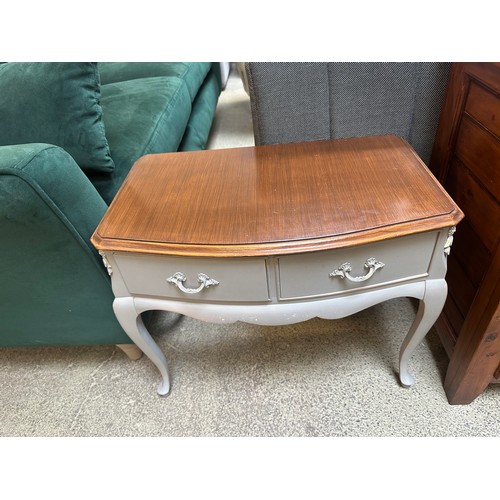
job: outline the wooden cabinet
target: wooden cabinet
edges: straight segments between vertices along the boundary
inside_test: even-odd
[[[450,404],[467,404],[474,400],[490,383],[500,381],[500,248],[500,63],[454,63],[452,67],[430,164],[431,169],[466,215],[458,228],[450,258],[447,277],[449,293],[443,312],[436,326],[440,337],[450,357],[450,361],[445,380],[445,390]]]

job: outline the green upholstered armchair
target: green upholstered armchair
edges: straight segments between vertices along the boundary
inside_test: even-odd
[[[69,153],[58,147],[44,143],[0,147],[0,277],[2,285],[0,289],[0,342],[2,346],[68,344],[131,343],[113,316],[111,307],[113,296],[107,274],[89,240],[92,233],[107,209],[107,205]]]
[[[126,346],[133,344],[115,318],[112,308],[113,296],[109,277],[100,257],[89,241],[92,234],[134,162],[143,154],[205,148],[221,87],[218,63],[7,63],[0,66],[0,347],[21,346],[115,344]]]

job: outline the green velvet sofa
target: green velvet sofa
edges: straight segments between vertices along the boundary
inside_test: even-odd
[[[135,161],[144,154],[205,149],[221,88],[220,63],[63,63],[8,63],[0,65],[0,347],[62,345],[132,344],[115,318],[112,308],[113,295],[109,277],[100,257],[90,242],[91,236]]]

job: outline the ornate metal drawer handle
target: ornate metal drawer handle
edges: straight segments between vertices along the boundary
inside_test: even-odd
[[[199,293],[202,290],[211,286],[215,286],[219,284],[217,280],[210,278],[206,275],[202,273],[198,274],[198,281],[201,285],[197,288],[186,288],[183,284],[186,280],[186,276],[180,272],[176,272],[174,275],[166,279],[166,281],[172,283],[184,293],[193,294]]]
[[[353,282],[362,282],[368,279],[379,269],[383,268],[386,265],[372,257],[365,262],[364,267],[370,270],[366,275],[354,277],[349,274],[352,270],[351,264],[347,262],[343,264],[336,270],[329,274],[330,277],[334,277],[338,276],[342,279],[346,278]]]

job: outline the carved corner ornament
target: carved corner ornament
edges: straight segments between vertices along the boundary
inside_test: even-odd
[[[112,267],[106,257],[104,252],[100,251],[99,252],[100,256],[101,255],[103,262],[104,266],[105,266],[109,276],[111,276],[113,271],[112,268]]]
[[[456,231],[456,227],[450,227],[448,233],[448,237],[445,243],[444,248],[444,252],[446,256],[449,256],[453,242],[454,235]]]

